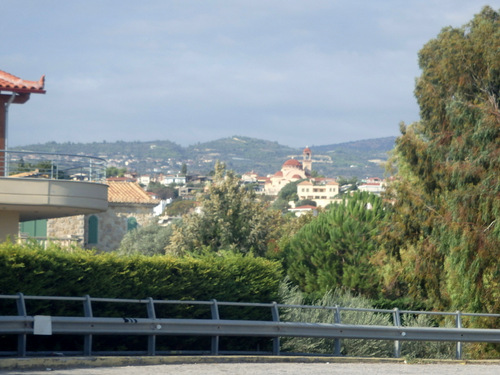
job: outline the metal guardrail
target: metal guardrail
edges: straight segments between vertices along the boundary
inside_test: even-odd
[[[89,156],[74,154],[64,154],[43,152],[0,150],[0,176],[7,177],[57,179],[86,181],[103,183],[106,179],[106,171],[107,163],[105,159]]]
[[[499,318],[500,314],[490,314],[411,311],[395,309],[391,310],[349,308],[337,306],[330,307],[302,305],[288,305],[273,303],[252,303],[208,301],[191,301],[140,299],[116,299],[85,297],[24,296],[21,292],[16,295],[0,295],[0,300],[12,300],[16,303],[18,316],[2,316],[0,311],[0,335],[17,335],[18,347],[17,353],[6,353],[26,357],[27,335],[83,335],[84,339],[82,354],[88,356],[97,353],[92,350],[92,335],[134,335],[147,336],[148,341],[146,354],[156,355],[156,337],[164,335],[175,336],[211,336],[211,354],[219,355],[219,337],[224,336],[253,337],[267,337],[273,339],[273,355],[280,355],[280,337],[303,337],[335,339],[335,355],[340,355],[342,339],[366,339],[394,341],[394,355],[399,358],[401,351],[400,341],[445,341],[457,343],[457,360],[462,356],[462,342],[500,343],[500,329],[482,329],[462,328],[462,317],[478,317]],[[84,316],[80,317],[35,315],[29,317],[26,307],[26,300],[65,301],[82,302]],[[93,317],[92,302],[127,303],[144,305],[148,318],[118,317]],[[177,305],[202,305],[210,307],[211,319],[180,319],[158,318],[156,314],[156,307],[164,304]],[[289,322],[280,322],[280,309],[324,309],[332,311],[335,317],[335,324],[321,323]],[[401,314],[419,314],[453,316],[456,322],[456,328],[427,327],[408,327],[401,324]],[[268,321],[220,319],[219,311],[220,306],[260,308],[270,309],[272,320]],[[355,311],[361,313],[391,314],[395,326],[359,325],[341,324],[343,311]]]

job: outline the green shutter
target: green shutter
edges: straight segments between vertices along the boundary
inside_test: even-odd
[[[93,215],[89,217],[88,222],[88,243],[91,244],[97,244],[98,242],[98,218]]]

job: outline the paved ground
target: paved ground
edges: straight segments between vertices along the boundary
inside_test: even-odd
[[[222,375],[301,375],[324,374],[371,375],[384,374],[412,375],[431,374],[447,375],[456,374],[466,374],[495,375],[500,374],[500,364],[414,364],[392,363],[207,363],[203,364],[169,364],[165,365],[110,367],[75,369],[58,369],[54,370],[47,368],[42,370],[24,371],[0,371],[1,374],[37,375],[46,374],[57,375],[154,375],[159,374]]]

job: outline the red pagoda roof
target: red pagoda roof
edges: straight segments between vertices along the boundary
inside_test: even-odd
[[[44,90],[45,76],[42,76],[39,81],[32,81],[24,80],[20,78],[6,72],[0,70],[0,91],[7,91],[19,93],[40,93],[44,94],[46,91]]]

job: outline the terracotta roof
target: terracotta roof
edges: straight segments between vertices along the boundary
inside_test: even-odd
[[[305,181],[303,181],[298,184],[299,186],[306,185],[313,185],[313,183],[307,180]]]
[[[294,159],[289,159],[282,165],[284,166],[301,167],[302,165],[298,160]]]
[[[302,177],[300,175],[296,174],[292,176],[292,179],[301,179]]]
[[[275,173],[274,176],[275,177],[283,177],[283,175],[282,171],[279,171]]]
[[[20,78],[6,72],[0,70],[0,91],[7,91],[21,93],[45,93],[44,87],[45,77],[46,76],[42,76],[39,81],[32,81],[24,80]]]
[[[339,183],[335,181],[330,181],[325,184],[327,185],[339,185]]]
[[[148,193],[141,188],[139,184],[131,182],[115,181],[108,181],[107,183],[109,187],[108,190],[108,201],[111,203],[123,203],[146,204],[157,205],[159,202],[156,200],[151,198]]]
[[[306,147],[303,151],[303,153],[311,153],[311,151],[309,147]]]

